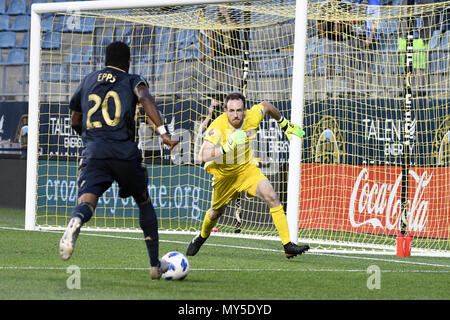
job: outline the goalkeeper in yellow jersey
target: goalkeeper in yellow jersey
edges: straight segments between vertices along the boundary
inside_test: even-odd
[[[205,168],[208,173],[213,175],[213,195],[211,207],[206,213],[203,221],[201,233],[190,242],[186,252],[186,256],[194,256],[209,236],[211,231],[224,211],[228,203],[238,197],[240,193],[245,192],[247,197],[257,196],[268,204],[273,221],[281,239],[287,259],[308,251],[310,246],[304,245],[296,245],[290,241],[287,219],[283,208],[270,182],[261,172],[253,155],[250,140],[255,137],[260,123],[266,114],[278,121],[280,127],[284,132],[290,141],[293,134],[301,138],[306,134],[299,126],[291,123],[270,103],[265,101],[258,104],[247,110],[245,106],[245,97],[239,93],[231,93],[224,99],[224,113],[215,119],[207,129],[198,157],[205,163]]]

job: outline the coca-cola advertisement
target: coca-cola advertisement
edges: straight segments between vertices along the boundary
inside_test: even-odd
[[[402,169],[397,166],[355,166],[339,164],[303,164],[300,192],[300,206],[299,229],[317,229],[395,235],[400,230],[401,212],[401,191]],[[448,192],[450,183],[450,167],[410,167],[409,171],[408,204],[408,230],[415,236],[438,238],[448,238],[450,227],[450,193]]]

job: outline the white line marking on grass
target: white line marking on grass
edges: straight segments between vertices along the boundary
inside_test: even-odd
[[[366,273],[368,269],[338,269],[322,268],[324,269],[316,268],[292,268],[294,269],[286,268],[191,268],[192,271],[221,272],[259,272],[263,271],[270,272],[290,271],[299,272],[333,272],[356,273]],[[26,270],[66,270],[67,267],[36,266],[0,266],[0,270],[15,270],[19,271]],[[126,271],[146,271],[150,268],[138,267],[114,267],[101,266],[97,267],[80,267],[80,270],[109,271],[107,270]],[[382,270],[383,273],[450,273],[450,270]]]
[[[421,262],[411,261],[397,260],[381,258],[370,257],[353,256],[338,254],[333,254],[316,252],[315,254],[320,255],[338,257],[346,258],[350,259],[367,260],[375,261],[390,262],[395,263],[410,264],[421,265],[437,267],[443,267],[450,268],[450,265],[437,264]]]
[[[305,255],[315,255],[330,256],[339,258],[350,259],[367,260],[374,261],[378,261],[414,265],[420,265],[434,267],[439,267],[450,268],[450,265],[429,263],[413,261],[399,260],[389,259],[385,258],[367,257],[355,256],[347,255],[336,253],[325,253],[321,250],[310,249]],[[282,253],[285,251],[276,249],[251,247],[223,244],[205,243],[204,246],[209,246],[218,247],[239,249],[246,250],[271,252]],[[140,241],[144,239],[142,238],[115,235],[111,235],[88,232],[81,232],[80,235],[87,236],[110,238],[122,239],[131,240],[136,240]],[[160,239],[159,242],[166,243],[186,244],[190,241],[165,240]],[[5,227],[0,226],[0,229],[23,231],[30,231],[21,228]],[[57,230],[39,230],[40,232],[63,233],[63,231]]]

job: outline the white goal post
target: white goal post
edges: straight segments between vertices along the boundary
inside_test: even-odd
[[[395,254],[396,235],[401,231],[414,235],[412,255],[449,256],[449,234],[450,196],[445,192],[450,186],[450,119],[448,115],[450,53],[448,47],[450,33],[442,22],[449,3],[414,6],[370,6],[342,1],[258,0],[137,0],[129,1],[108,0],[32,4],[31,14],[27,173],[25,229],[29,230],[64,229],[76,199],[76,174],[83,141],[70,129],[68,101],[82,78],[90,72],[102,68],[106,45],[113,40],[122,40],[131,46],[131,72],[146,77],[170,134],[180,140],[181,151],[169,152],[152,133],[151,125],[141,114],[136,114],[136,140],[143,153],[150,180],[148,189],[157,211],[160,233],[198,233],[212,195],[211,178],[196,160],[195,151],[201,138],[200,124],[216,103],[220,104],[227,93],[245,90],[248,106],[264,100],[271,101],[285,116],[305,129],[306,138],[287,140],[273,119],[264,118],[254,142],[254,150],[262,171],[272,183],[287,213],[291,242],[308,242],[314,249],[375,254]],[[279,240],[267,206],[259,200],[242,197],[232,201],[218,223],[215,235]],[[113,185],[100,199],[96,213],[84,229],[96,231],[140,232],[136,207],[131,199],[119,199],[117,185]],[[376,28],[375,45],[368,44],[368,31]]]

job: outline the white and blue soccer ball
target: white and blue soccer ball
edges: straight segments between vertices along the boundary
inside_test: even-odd
[[[189,263],[188,259],[180,252],[172,251],[163,256],[162,259],[168,262],[169,266],[168,271],[162,274],[162,278],[169,280],[181,280],[185,279],[188,274],[190,270]]]

